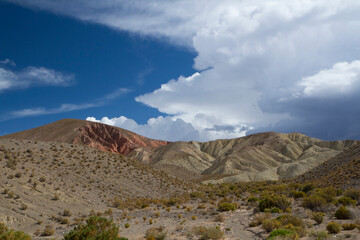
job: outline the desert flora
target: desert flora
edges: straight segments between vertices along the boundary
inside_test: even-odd
[[[45,228],[41,234],[41,236],[51,236],[53,235],[55,231],[52,225],[46,225]]]
[[[0,223],[0,235],[8,231],[9,230],[7,226],[3,223]]]
[[[267,197],[263,199],[260,200],[259,205],[259,210],[264,213],[265,209],[270,209],[275,207],[281,209],[281,210],[285,210],[290,207],[291,204],[290,203],[285,196],[273,196],[271,197]]]
[[[344,193],[345,198],[346,197],[349,197],[358,202],[360,202],[360,190],[356,189],[350,189],[348,190]]]
[[[327,202],[324,198],[318,195],[313,195],[306,197],[303,201],[302,206],[313,210],[318,209],[324,206]]]
[[[281,225],[279,221],[274,219],[265,219],[262,223],[262,227],[268,232],[272,232],[273,230],[277,228]]]
[[[261,225],[264,220],[269,219],[271,218],[271,214],[269,213],[259,213],[255,215],[254,215],[253,219],[249,224],[250,227],[253,227]]]
[[[312,218],[316,223],[321,224],[323,221],[325,214],[321,212],[312,212]]]
[[[31,237],[27,234],[21,231],[10,230],[0,235],[0,240],[31,240]]]
[[[199,236],[198,239],[203,240],[211,240],[209,239],[215,240],[223,239],[224,233],[218,226],[214,227],[211,227],[207,228],[203,226],[192,227],[192,233],[198,236]]]
[[[306,197],[306,193],[302,191],[292,191],[291,194],[292,197],[296,199],[301,198],[302,198]]]
[[[334,234],[339,233],[341,231],[341,227],[339,223],[334,222],[330,222],[326,227],[326,229],[327,229],[329,233]]]
[[[352,223],[344,223],[343,225],[342,223],[342,228],[345,230],[352,230],[356,228],[358,226],[356,224]]]
[[[68,240],[89,239],[98,239],[121,240],[125,239],[118,237],[119,227],[114,224],[112,220],[108,220],[108,219],[96,216],[92,216],[86,220],[86,224],[81,224],[77,226],[72,230],[68,233],[64,235],[64,240]]]
[[[344,196],[338,199],[338,203],[342,204],[344,206],[348,206],[350,205],[355,206],[357,203],[357,201],[349,197],[344,197]]]
[[[335,217],[338,219],[350,219],[351,217],[351,213],[346,207],[342,206],[335,212]]]
[[[148,240],[152,239],[157,240],[162,240],[166,239],[167,232],[165,231],[165,227],[161,226],[162,227],[155,227],[151,228],[146,231],[145,238]]]
[[[235,211],[236,207],[236,205],[232,203],[224,202],[220,204],[219,203],[218,210],[223,212],[226,211]]]
[[[298,239],[298,237],[297,233],[289,229],[277,229],[273,231],[270,234],[268,239],[277,239],[282,237],[286,237],[286,239]]]

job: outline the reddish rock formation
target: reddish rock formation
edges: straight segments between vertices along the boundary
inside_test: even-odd
[[[126,155],[130,154],[134,150],[140,148],[144,148],[148,150],[154,149],[160,146],[163,146],[169,143],[165,141],[155,140],[149,139],[126,130],[113,127],[99,123],[89,122],[87,124],[77,129],[78,133],[76,137],[73,139],[72,143],[77,144],[83,144],[88,145],[97,149]]]

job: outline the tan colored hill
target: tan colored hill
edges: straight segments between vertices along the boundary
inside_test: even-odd
[[[116,199],[137,198],[166,198],[186,192],[194,185],[169,176],[165,173],[154,169],[150,166],[117,154],[102,151],[85,146],[81,146],[74,144],[28,140],[0,139],[0,221],[13,228],[20,229],[25,232],[34,233],[35,229],[43,230],[48,223],[56,228],[58,233],[72,226],[61,223],[60,219],[64,209],[71,211],[70,224],[93,211],[102,213],[108,209],[116,206]]]
[[[300,176],[295,179],[296,182],[307,183],[313,183],[319,186],[324,187],[333,186],[331,187],[350,188],[360,188],[360,145],[355,145],[325,162],[314,168],[304,174]]]
[[[317,166],[357,143],[357,141],[324,141],[306,136],[298,133],[284,134],[272,132],[256,134],[236,139],[218,140],[207,142],[169,142],[150,139],[123,129],[99,123],[70,119],[64,119],[44,126],[4,136],[0,137],[0,139],[25,139],[86,145],[98,149],[123,154],[144,163],[149,163],[154,167],[174,176],[186,179],[201,180],[205,183],[239,182],[260,181],[286,179],[296,177]]]
[[[354,141],[322,141],[299,133],[283,134],[272,132],[268,132],[235,139],[210,141],[205,143],[191,142],[175,142],[156,149],[152,158],[153,164],[158,165],[168,164],[184,168],[196,174],[209,175],[233,175],[214,181],[205,181],[205,183],[238,182],[273,180],[291,178],[300,175],[324,162],[347,148],[352,146],[358,142]]]
[[[148,151],[160,146],[166,145],[169,142],[150,139],[139,135],[127,130],[99,123],[73,119],[64,119],[40,127],[11,134],[0,137],[0,139],[22,139],[43,141],[50,142],[54,142],[69,143],[87,145],[98,149],[127,155],[137,149],[141,149],[144,159]]]

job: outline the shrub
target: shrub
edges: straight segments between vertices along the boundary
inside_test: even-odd
[[[86,220],[86,224],[81,224],[77,226],[72,230],[68,233],[64,235],[64,240],[68,240],[89,239],[98,239],[121,240],[125,240],[125,238],[118,237],[119,227],[114,224],[112,220],[108,220],[108,219],[96,216],[92,216]]]
[[[340,224],[339,224],[335,222],[331,222],[326,226],[326,230],[327,229],[329,233],[334,234],[339,233],[341,231],[341,227]]]
[[[269,209],[276,207],[284,211],[291,206],[290,202],[288,201],[286,197],[282,196],[275,196],[271,197],[267,197],[259,201],[259,209],[261,212],[265,212],[263,211],[268,208]]]
[[[297,239],[298,236],[297,236],[296,232],[293,231],[289,229],[277,229],[273,231],[270,234],[268,239],[276,239],[280,237],[287,237],[291,239],[291,238],[293,239]]]
[[[51,236],[53,235],[55,231],[52,225],[46,225],[45,228],[41,234],[41,236]]]
[[[309,184],[305,185],[302,189],[303,192],[307,193],[315,188],[316,187],[312,184]]]
[[[325,214],[321,212],[312,212],[312,219],[315,220],[316,223],[321,224],[323,221]]]
[[[302,205],[304,207],[308,208],[312,210],[314,210],[318,208],[322,208],[327,202],[323,197],[316,195],[311,195],[311,196],[304,198]]]
[[[225,222],[225,218],[224,215],[220,214],[216,216],[214,220],[214,222]]]
[[[278,220],[270,219],[266,219],[262,222],[262,226],[267,232],[271,232],[275,229],[279,227],[280,227],[280,222]]]
[[[343,206],[341,206],[335,213],[335,217],[338,219],[349,219],[351,218],[351,214],[350,211]]]
[[[203,232],[199,238],[199,240],[218,240],[223,238],[224,234],[224,233],[220,228],[219,226],[215,226],[217,227],[212,227],[206,228],[204,232]]]
[[[352,230],[356,228],[358,226],[356,224],[352,223],[344,223],[343,225],[342,223],[342,228],[345,230]]]
[[[301,198],[302,198],[306,197],[306,193],[302,191],[292,191],[291,194],[292,197],[296,199]]]
[[[130,226],[130,224],[129,223],[125,223],[124,226],[125,228],[129,228]]]
[[[338,199],[338,203],[339,203],[345,206],[349,206],[350,205],[355,206],[357,203],[357,201],[349,197],[342,197]]]
[[[236,205],[232,203],[224,202],[225,203],[221,203],[218,207],[218,210],[223,212],[226,211],[235,211],[236,207]]]
[[[270,212],[273,213],[278,213],[282,212],[282,210],[276,207],[272,208],[271,208]]]
[[[157,228],[155,227],[151,228],[146,231],[145,237],[147,240],[149,239],[160,240],[164,240],[166,238],[167,232],[165,231],[165,227],[161,227],[163,226]]]
[[[259,213],[257,214],[256,214],[251,222],[250,222],[249,226],[252,227],[258,226],[261,225],[264,220],[269,219],[271,218],[271,214],[267,213]]]
[[[279,216],[275,219],[278,220],[281,224],[281,226],[285,226],[290,224],[296,227],[304,227],[304,224],[302,220],[294,216],[290,215],[283,215]]]
[[[10,230],[0,235],[0,240],[31,240],[31,237],[27,234],[21,231]]]
[[[324,240],[329,238],[328,233],[325,231],[313,231],[309,234],[314,237],[318,240]]]
[[[61,215],[69,217],[72,215],[70,211],[71,210],[65,209],[63,210],[63,214]]]
[[[1,235],[9,230],[5,224],[4,223],[0,223],[0,235]]]
[[[348,189],[350,190],[347,190],[344,194],[345,197],[349,197],[358,202],[360,202],[360,190],[352,189]]]

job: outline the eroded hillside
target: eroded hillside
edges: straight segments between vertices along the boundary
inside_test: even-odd
[[[42,228],[47,224],[56,225],[60,213],[67,209],[72,213],[72,219],[94,211],[99,211],[103,212],[110,207],[114,206],[115,199],[138,198],[164,198],[178,195],[191,189],[193,185],[178,179],[170,177],[165,173],[154,169],[150,166],[117,154],[97,150],[89,147],[72,144],[26,140],[0,139],[0,200],[1,204],[0,213],[0,222],[5,222],[8,226],[16,228],[20,225],[22,230],[32,232],[39,222],[44,223],[38,228]],[[59,223],[59,229],[67,227]]]

